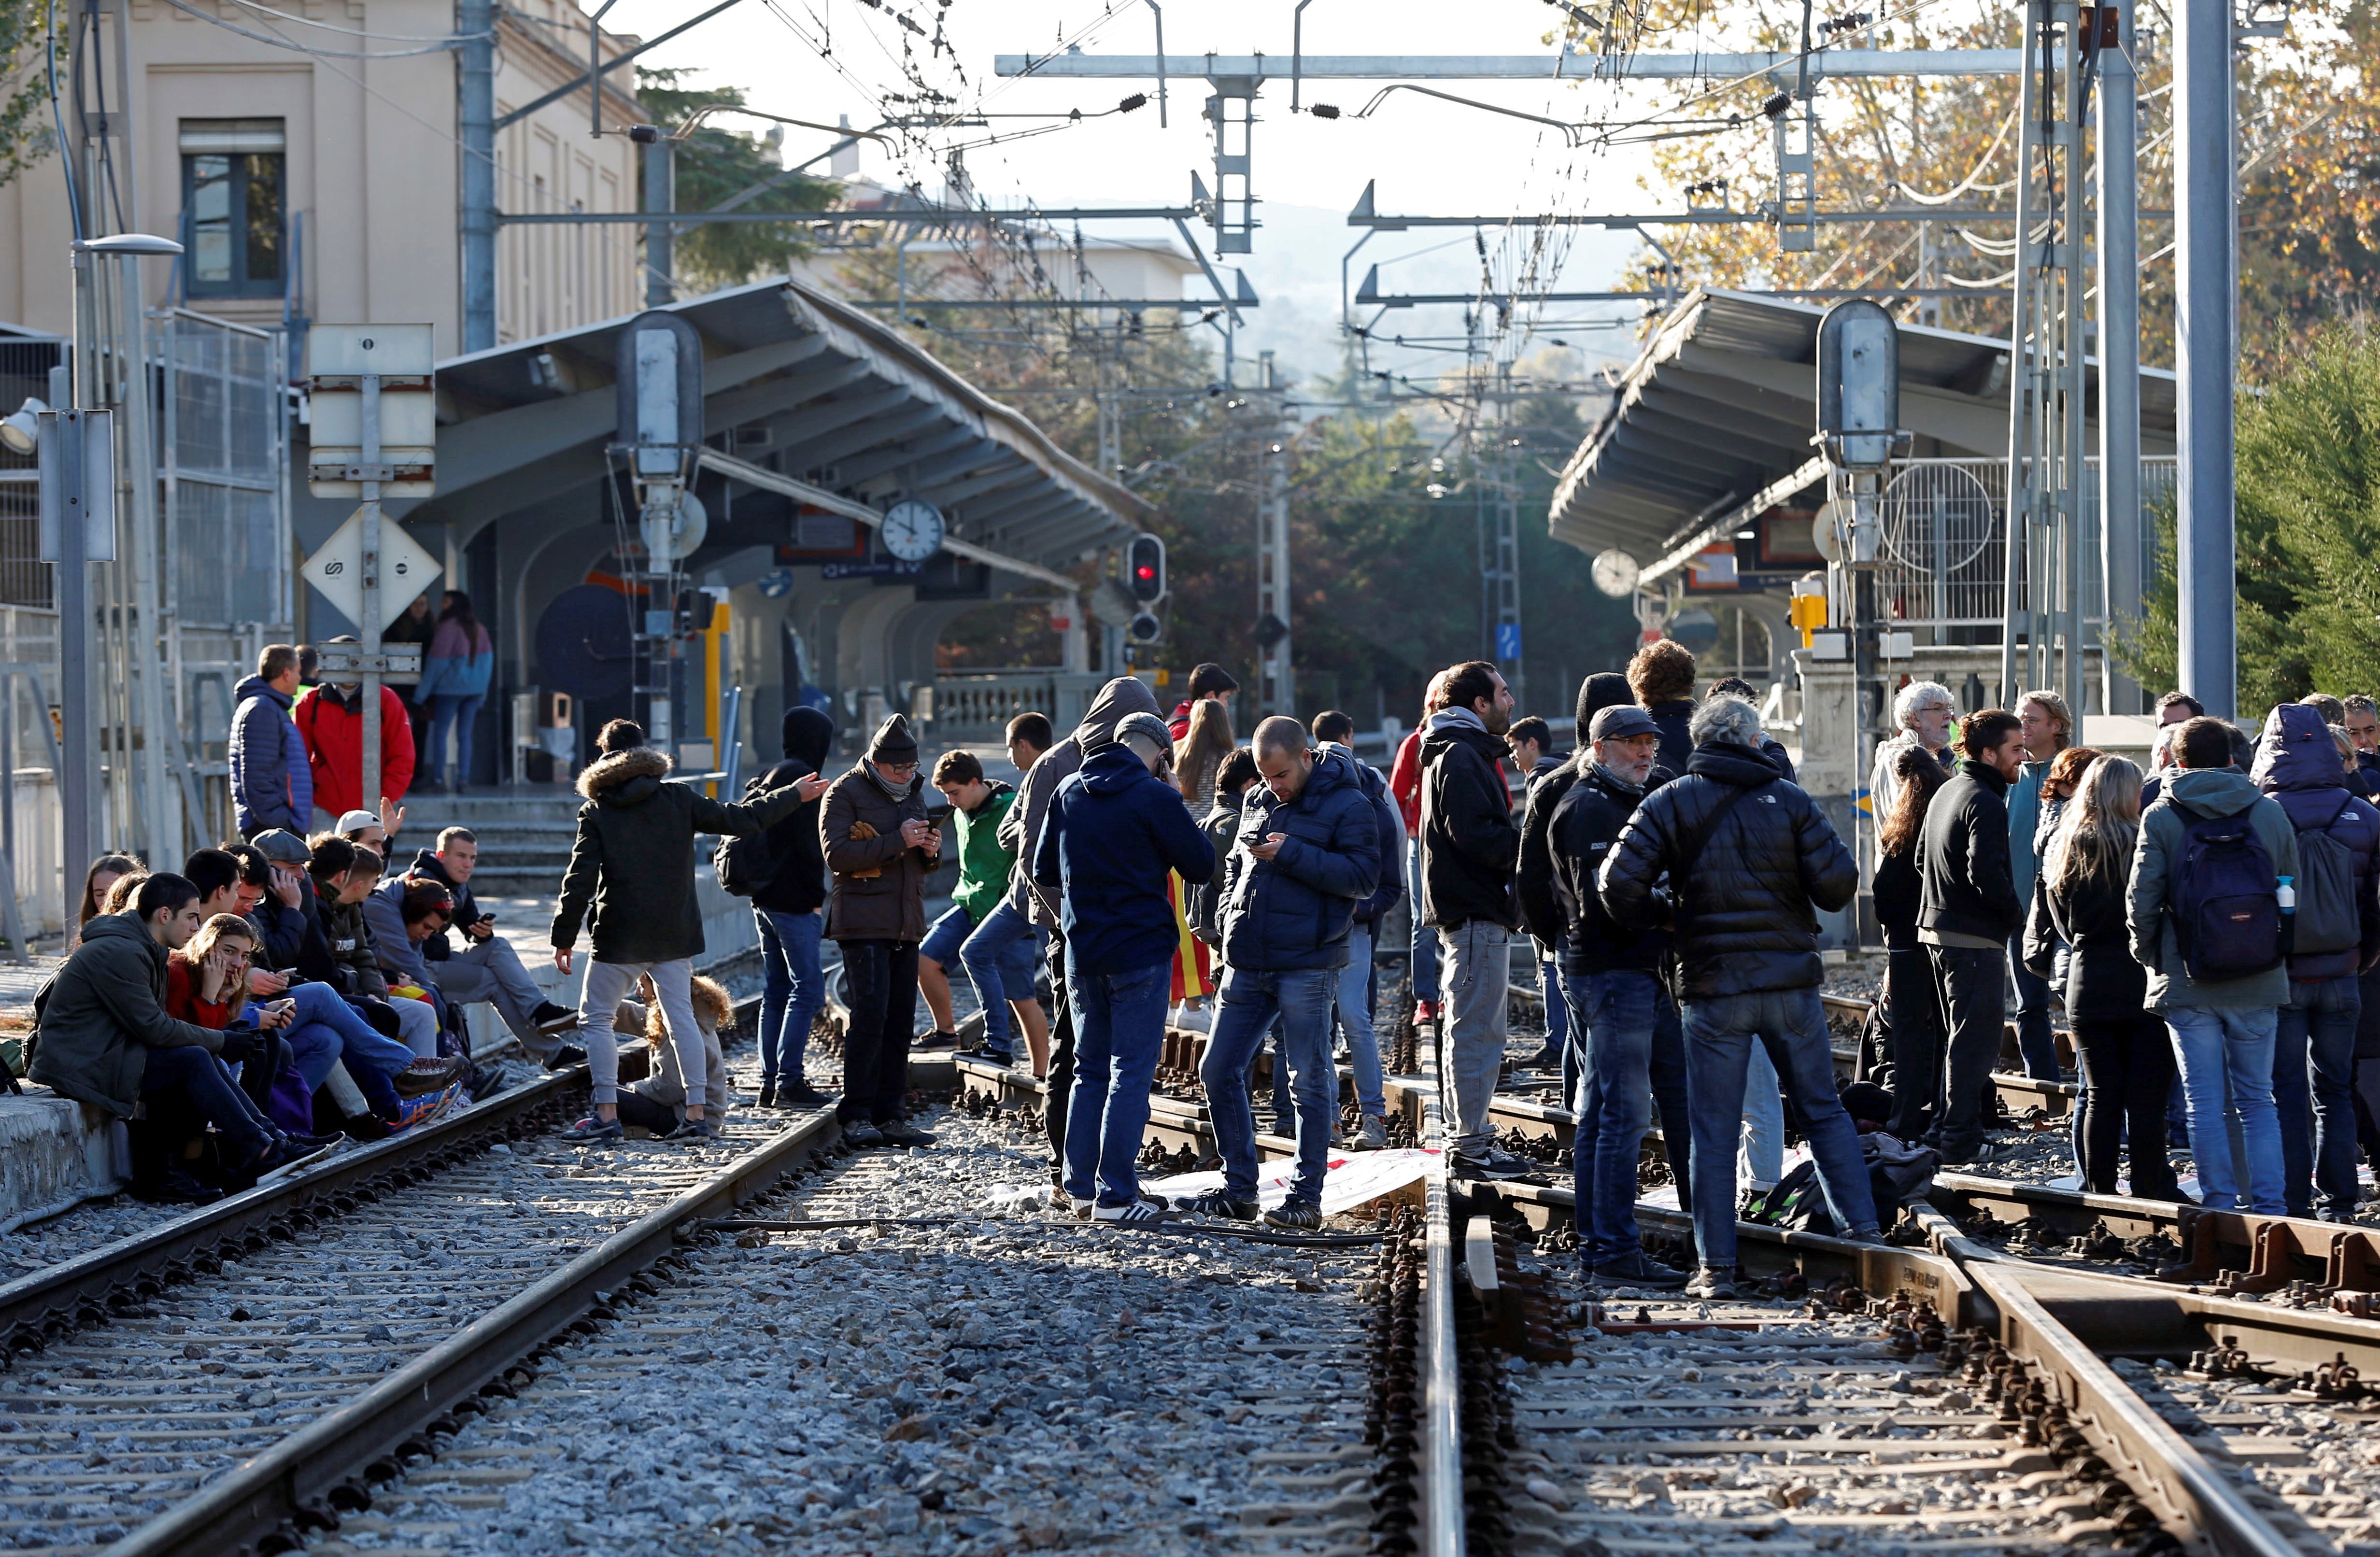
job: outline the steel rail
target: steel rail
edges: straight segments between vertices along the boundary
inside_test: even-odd
[[[289,1178],[267,1183],[0,1286],[0,1344],[18,1353],[37,1351],[50,1339],[85,1325],[104,1322],[113,1303],[155,1292],[225,1252],[261,1247],[264,1242],[326,1214],[343,1213],[369,1196],[495,1143],[542,1129],[545,1112],[587,1089],[582,1067],[545,1076],[432,1125],[331,1158]]]
[[[1452,1206],[1446,1153],[1448,1137],[1435,1085],[1424,1095],[1422,1141],[1441,1150],[1426,1181],[1424,1289],[1419,1328],[1420,1432],[1416,1460],[1422,1491],[1421,1523],[1417,1532],[1419,1557],[1467,1557],[1467,1527],[1463,1472],[1462,1397],[1453,1297],[1455,1257]],[[1427,1075],[1434,1084],[1437,1068],[1434,1058]]]
[[[418,1357],[345,1406],[324,1415],[138,1529],[110,1549],[112,1557],[237,1557],[299,1522],[335,1529],[338,1517],[326,1503],[332,1491],[472,1397],[587,1315],[605,1293],[674,1252],[685,1224],[722,1216],[767,1190],[781,1175],[841,1142],[835,1115],[823,1113],[788,1128],[668,1204],[649,1214]],[[350,1494],[367,1507],[369,1495]]]
[[[2107,1463],[2167,1525],[2202,1539],[2218,1557],[2302,1557],[2299,1548],[2273,1527],[2239,1489],[2126,1384],[2104,1360],[2053,1315],[2028,1285],[2034,1277],[2010,1261],[1986,1257],[1971,1247],[1955,1256],[1997,1310],[2000,1342],[2044,1374],[2073,1422]]]

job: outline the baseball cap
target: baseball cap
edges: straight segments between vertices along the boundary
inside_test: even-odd
[[[1594,715],[1590,727],[1590,740],[1597,741],[1660,735],[1660,727],[1648,712],[1635,705],[1606,707]]]
[[[310,851],[304,838],[288,830],[275,828],[258,833],[250,842],[271,861],[291,864],[305,864],[310,861]]]
[[[338,819],[334,830],[342,836],[350,835],[368,827],[378,827],[381,820],[374,813],[358,809],[343,813]]]

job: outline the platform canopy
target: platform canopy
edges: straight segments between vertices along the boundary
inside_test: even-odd
[[[1029,419],[990,398],[885,325],[801,283],[779,278],[686,299],[667,309],[693,324],[704,343],[705,424],[711,444],[701,462],[712,475],[868,523],[897,497],[923,498],[942,510],[954,553],[1038,578],[1124,538],[1144,521],[1148,507],[1135,494],[1059,449]],[[615,440],[614,352],[626,318],[444,360],[438,365],[437,494],[405,516],[409,524],[449,523],[463,538],[505,515],[606,478],[606,445]]]
[[[1616,385],[1598,422],[1564,468],[1550,504],[1549,533],[1591,553],[1613,548],[1627,552],[1654,578],[1823,477],[1823,465],[1815,463],[1815,346],[1824,307],[1771,296],[1697,288],[1663,319]],[[1899,329],[1901,422],[1914,436],[1913,455],[2006,458],[2010,444],[2009,342],[1904,323]],[[2174,446],[2175,380],[2170,371],[2145,369],[2141,373],[2142,447],[2146,455],[2169,454]],[[2096,417],[2097,366],[2086,364],[2087,415]]]

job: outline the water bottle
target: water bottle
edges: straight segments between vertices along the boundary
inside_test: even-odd
[[[2294,913],[2296,903],[2293,880],[2289,875],[2279,876],[2277,894],[2279,910],[2284,915],[2290,915]]]

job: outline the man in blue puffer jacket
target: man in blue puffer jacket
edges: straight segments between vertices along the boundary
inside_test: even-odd
[[[1352,760],[1334,751],[1316,752],[1296,720],[1277,716],[1259,724],[1253,743],[1261,784],[1249,789],[1221,890],[1224,971],[1214,1029],[1200,1070],[1226,1174],[1223,1189],[1200,1198],[1192,1209],[1245,1222],[1256,1218],[1256,1146],[1245,1077],[1257,1047],[1278,1015],[1283,1022],[1282,1057],[1291,1068],[1297,1116],[1298,1160],[1287,1199],[1264,1216],[1269,1224],[1293,1231],[1317,1230],[1338,1086],[1330,1051],[1330,1021],[1357,906],[1378,886],[1382,858],[1372,802]]]
[[[1051,797],[1032,857],[1030,881],[1040,901],[1062,905],[1066,990],[1074,1028],[1073,1078],[1063,1140],[1062,1188],[1075,1210],[1101,1222],[1137,1222],[1161,1219],[1163,1212],[1138,1196],[1137,1162],[1150,1110],[1150,1088],[1162,1043],[1172,962],[1181,942],[1167,872],[1196,882],[1213,876],[1215,852],[1166,774],[1173,748],[1164,721],[1153,712],[1135,712],[1120,720]]]
[[[289,645],[271,645],[261,651],[257,674],[241,681],[236,690],[237,703],[228,738],[228,766],[236,824],[242,837],[251,839],[265,831],[280,827],[303,835],[308,829],[308,812],[298,809],[292,794],[292,751],[303,764],[303,748],[290,712],[299,675],[299,651]]]
[[[2289,996],[2278,1011],[2272,1093],[2279,1117],[2285,1199],[2289,1214],[2303,1218],[2313,1211],[2318,1194],[2323,1221],[2351,1222],[2357,1202],[2354,1052],[2362,1006],[2359,975],[2380,956],[2380,810],[2351,793],[2347,776],[2353,751],[2341,752],[2319,709],[2301,703],[2283,703],[2268,714],[2251,775],[2260,789],[2282,806],[2298,835],[2301,871],[2310,876],[2322,867],[2309,840],[2319,833],[2345,852],[2360,921],[2358,944],[2294,953],[2289,958]],[[2296,882],[2301,908],[2313,882]]]

